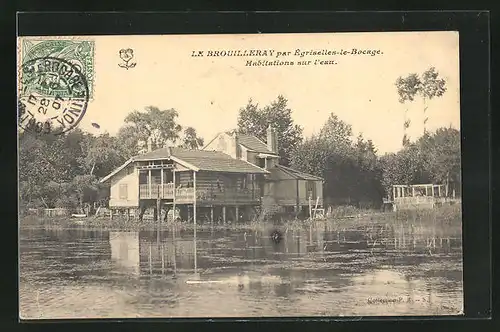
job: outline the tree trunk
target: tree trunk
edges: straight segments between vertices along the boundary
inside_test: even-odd
[[[406,108],[404,112],[404,131],[403,140],[402,144],[404,148],[407,144],[408,137],[407,136],[407,132],[408,126],[407,121],[408,121],[407,117],[408,113],[408,108]]]
[[[423,100],[424,104],[423,115],[424,115],[423,124],[423,134],[425,135],[427,132],[426,128],[426,124],[428,119],[426,116],[427,113],[426,112],[428,107],[427,104],[426,98],[424,96]]]

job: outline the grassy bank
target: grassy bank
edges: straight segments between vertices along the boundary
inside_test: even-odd
[[[324,221],[324,227],[328,230],[332,231],[347,230],[355,228],[364,228],[367,233],[374,232],[373,225],[380,226],[378,232],[380,229],[396,234],[405,235],[415,235],[425,237],[461,237],[462,223],[462,214],[461,205],[453,205],[443,206],[438,208],[425,210],[415,210],[366,214],[362,214],[355,218],[338,218]]]
[[[433,234],[440,233],[446,233],[461,234],[461,205],[451,205],[429,210],[421,210],[390,212],[385,212],[352,210],[334,211],[330,217],[324,220],[299,220],[295,219],[276,221],[254,221],[234,223],[225,225],[205,223],[197,224],[197,230],[212,230],[216,229],[227,230],[245,230],[266,231],[274,228],[299,229],[313,227],[318,227],[331,231],[335,231],[364,228],[368,229],[375,225],[396,231],[402,229],[403,232],[420,233],[429,232]],[[180,222],[163,222],[159,224],[153,221],[140,221],[117,218],[110,220],[106,218],[97,218],[75,219],[59,217],[53,218],[25,217],[20,222],[20,228],[56,228],[60,229],[71,228],[99,229],[104,230],[149,230],[161,228],[167,230],[175,225],[177,230],[191,230],[195,227],[192,223]]]

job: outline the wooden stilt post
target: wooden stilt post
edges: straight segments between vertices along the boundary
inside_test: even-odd
[[[160,197],[163,198],[164,198],[164,170],[163,168],[159,171],[161,171],[161,181],[160,179],[161,187],[161,193]]]
[[[319,201],[319,197],[317,197],[315,206],[313,214],[313,219],[317,218],[316,217],[316,213],[318,206]]]
[[[210,211],[210,220],[211,224],[213,224],[214,218],[214,208],[215,207],[211,206]]]
[[[131,209],[127,208],[127,222],[130,221],[130,210]]]
[[[152,274],[152,243],[150,243],[149,246],[149,266],[150,274]]]
[[[176,182],[175,169],[172,170],[173,174],[173,215],[172,220],[175,221],[176,219],[176,193],[177,189],[176,186]]]
[[[177,273],[176,266],[176,239],[175,234],[176,230],[175,225],[174,223],[172,226],[172,234],[173,252],[173,261],[174,277],[176,277],[176,271]]]
[[[432,187],[431,192],[433,198],[434,196],[434,185],[432,185]]]
[[[114,219],[113,218],[113,211],[110,207],[110,220]]]
[[[158,229],[157,230],[157,241],[159,245],[160,236],[160,232],[161,214],[161,206],[160,189],[160,185],[158,185],[158,194],[156,207],[157,211],[156,216],[157,219],[156,220]]]
[[[196,226],[197,218],[197,207],[196,182],[196,171],[193,171],[193,213],[194,225]],[[196,227],[195,228],[194,227],[196,233]]]
[[[238,222],[239,220],[239,208],[237,205],[235,208],[235,222]]]
[[[223,218],[223,224],[226,224],[226,206],[222,206]]]
[[[309,198],[309,219],[312,219],[312,204],[311,199],[312,199],[310,195]]]
[[[412,197],[415,197],[415,187],[412,187]]]
[[[164,244],[162,244],[161,247],[161,251],[162,267],[162,275],[165,274],[165,259]]]
[[[157,211],[156,216],[156,220],[159,224],[159,222],[161,219],[161,206],[160,189],[160,185],[158,185],[158,192],[156,202],[156,207]]]
[[[194,224],[194,237],[193,241],[194,247],[194,273],[197,274],[197,247],[196,238],[197,232],[196,234],[197,222],[197,203],[196,182],[196,171],[193,171],[193,210],[194,220],[193,218]]]
[[[148,189],[149,193],[148,197],[151,197],[152,193],[152,180],[151,169],[149,169],[148,172]]]

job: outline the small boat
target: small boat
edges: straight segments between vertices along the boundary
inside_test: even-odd
[[[185,280],[186,284],[221,284],[225,282],[222,280]]]
[[[85,218],[88,216],[85,214],[72,214],[71,217],[74,218]]]

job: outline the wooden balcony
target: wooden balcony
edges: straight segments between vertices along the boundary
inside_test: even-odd
[[[173,199],[174,193],[174,183],[169,183],[165,184],[143,184],[139,185],[139,199],[155,199],[159,198],[164,199]]]
[[[260,202],[260,190],[254,189],[226,189],[222,191],[215,189],[212,190],[202,190],[197,193],[197,200],[201,202],[199,203],[212,204],[256,204]]]
[[[260,193],[258,190],[246,189],[217,190],[213,189],[207,190],[201,189],[197,189],[196,194],[197,203],[202,204],[257,204],[260,200]],[[173,183],[163,184],[164,185],[154,184],[143,184],[139,185],[139,195],[140,199],[164,199],[173,200],[174,196],[174,188]],[[177,188],[175,191],[175,199],[176,203],[183,204],[194,203],[194,188],[190,187],[191,188]]]

